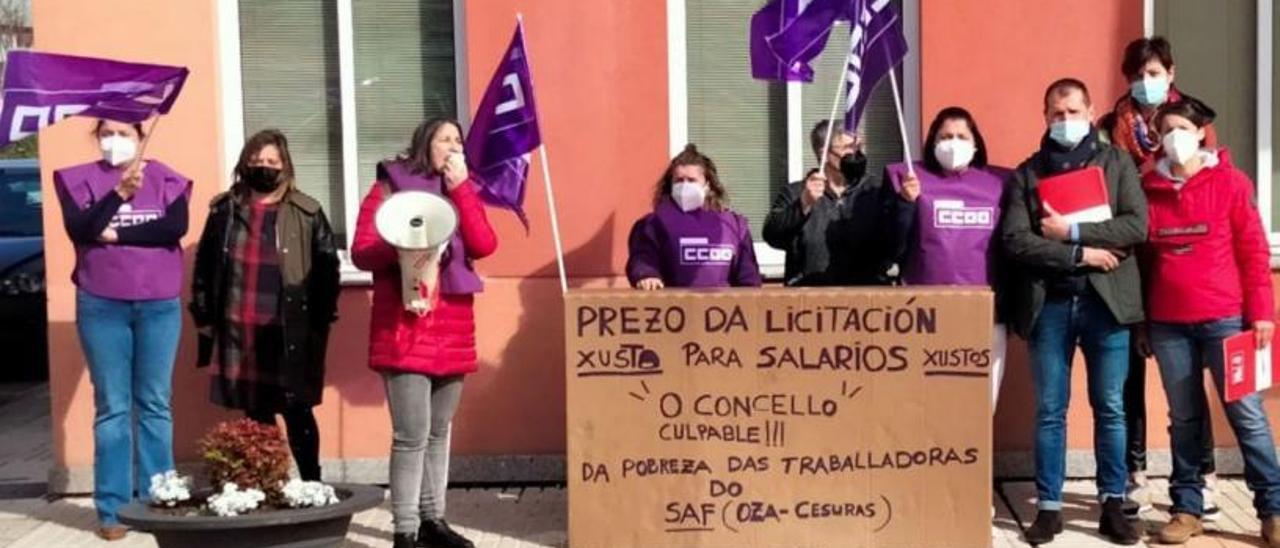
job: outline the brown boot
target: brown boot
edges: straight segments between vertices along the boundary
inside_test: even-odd
[[[1200,518],[1189,514],[1181,513],[1175,513],[1167,524],[1158,531],[1158,538],[1161,544],[1182,544],[1187,542],[1193,537],[1202,535],[1204,531]]]
[[[101,526],[96,532],[97,536],[106,541],[117,541],[123,539],[126,535],[128,529],[121,525]]]
[[[1270,516],[1262,520],[1261,527],[1261,535],[1266,545],[1271,548],[1280,548],[1280,516]]]

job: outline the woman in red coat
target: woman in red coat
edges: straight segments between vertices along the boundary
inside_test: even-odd
[[[1143,251],[1149,342],[1157,361],[1168,402],[1173,466],[1169,482],[1171,521],[1158,532],[1161,543],[1180,544],[1203,532],[1205,482],[1200,465],[1204,456],[1203,423],[1208,412],[1203,381],[1206,368],[1217,385],[1217,395],[1240,447],[1248,486],[1254,493],[1254,503],[1266,545],[1280,548],[1280,470],[1270,424],[1259,392],[1228,403],[1223,398],[1224,361],[1223,340],[1244,330],[1253,330],[1258,348],[1269,346],[1274,332],[1274,304],[1267,239],[1252,197],[1253,182],[1231,164],[1227,151],[1204,148],[1206,128],[1215,114],[1198,101],[1185,99],[1162,107],[1154,121],[1162,136],[1163,157],[1143,179],[1149,210],[1149,242]]]
[[[472,262],[494,253],[498,242],[490,226],[474,180],[469,175],[463,155],[463,135],[458,122],[434,118],[417,127],[408,149],[398,157],[378,164],[377,180],[362,203],[351,256],[356,267],[372,272],[374,286],[370,336],[370,367],[383,375],[393,427],[390,479],[395,547],[427,546],[468,548],[474,545],[444,522],[450,424],[460,398],[464,376],[476,370],[473,306],[473,296],[482,290],[482,282],[473,269]],[[376,210],[391,193],[408,190],[432,192],[454,204],[459,216],[458,230],[442,253],[437,298],[430,312],[423,316],[406,310],[402,304],[398,251],[380,237],[374,225]]]

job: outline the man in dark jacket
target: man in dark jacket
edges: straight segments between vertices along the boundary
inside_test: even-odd
[[[865,180],[867,161],[857,137],[836,124],[828,151],[822,152],[828,126],[827,120],[815,125],[810,135],[813,151],[823,166],[810,172],[804,181],[791,183],[781,189],[774,201],[763,228],[763,237],[770,246],[786,251],[785,282],[787,286],[823,286],[874,285],[886,283],[888,247],[882,233],[883,188],[880,179]]]
[[[1062,531],[1061,494],[1065,471],[1065,422],[1071,382],[1070,368],[1077,343],[1083,350],[1087,367],[1089,399],[1093,410],[1098,492],[1103,506],[1099,531],[1118,544],[1135,544],[1140,536],[1122,512],[1126,483],[1123,393],[1128,366],[1129,326],[1143,320],[1139,274],[1132,247],[1146,240],[1147,206],[1135,166],[1127,154],[1100,141],[1092,124],[1093,112],[1086,86],[1076,79],[1062,79],[1049,86],[1044,97],[1047,131],[1037,152],[1019,166],[1007,194],[1002,233],[1005,250],[1014,263],[1009,292],[1012,328],[1028,342],[1037,400],[1035,452],[1039,514],[1024,536],[1030,544],[1044,544]],[[1037,190],[1041,178],[1087,167],[1099,166],[1104,172],[1112,219],[1100,222],[1070,223],[1050,207],[1042,207]]]

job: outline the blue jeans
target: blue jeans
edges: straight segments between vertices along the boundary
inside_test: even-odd
[[[1100,500],[1125,497],[1127,475],[1124,459],[1126,438],[1123,407],[1124,386],[1128,371],[1129,329],[1118,323],[1106,305],[1095,293],[1084,296],[1046,301],[1032,330],[1029,343],[1032,371],[1037,400],[1035,450],[1038,508],[1042,510],[1060,510],[1062,506],[1062,489],[1065,476],[1066,436],[1066,416],[1070,399],[1072,361],[1077,343],[1083,349],[1087,370],[1089,401],[1093,410],[1095,459],[1097,464],[1096,479]]]
[[[1205,485],[1200,466],[1204,451],[1202,423],[1208,412],[1203,380],[1203,368],[1207,367],[1214,379],[1218,398],[1222,402],[1223,357],[1223,339],[1243,331],[1242,319],[1236,318],[1193,324],[1171,324],[1153,323],[1150,328],[1150,341],[1157,360],[1168,402],[1173,461],[1169,492],[1173,503],[1172,511],[1199,516],[1203,513],[1202,489]],[[1254,393],[1235,402],[1224,404],[1225,411],[1236,437],[1244,460],[1246,484],[1254,493],[1254,506],[1260,518],[1280,514],[1280,472],[1274,442],[1261,395]]]
[[[170,405],[173,367],[181,328],[181,307],[178,299],[146,301],[124,301],[101,298],[78,290],[76,299],[77,329],[87,361],[94,390],[95,413],[94,428],[95,451],[94,455],[95,505],[102,525],[116,525],[118,508],[132,499],[135,489],[143,498],[147,495],[151,476],[174,468],[172,449],[172,423]],[[135,472],[135,418],[137,435]]]

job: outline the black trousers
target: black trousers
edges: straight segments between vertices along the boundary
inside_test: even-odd
[[[1147,448],[1146,437],[1145,377],[1147,360],[1138,350],[1136,338],[1131,338],[1130,366],[1124,389],[1124,407],[1127,437],[1125,460],[1127,468],[1130,473],[1145,471],[1147,467],[1146,452]],[[1201,465],[1202,474],[1213,474],[1216,469],[1211,421],[1207,413],[1202,425],[1205,448]]]
[[[321,481],[321,473],[319,458],[319,442],[318,427],[310,406],[290,407],[279,414],[283,417],[287,430],[287,438],[302,481]],[[251,410],[246,412],[247,417],[259,423],[274,426],[276,412],[272,411]]]

